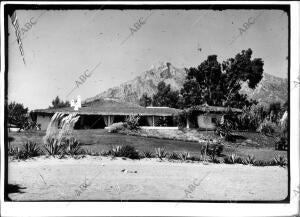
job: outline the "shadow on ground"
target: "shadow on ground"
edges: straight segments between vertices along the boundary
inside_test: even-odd
[[[5,200],[8,201],[12,201],[10,197],[8,195],[12,193],[21,193],[21,194],[25,192],[21,190],[27,189],[25,188],[27,187],[22,187],[18,184],[8,184],[5,189]]]

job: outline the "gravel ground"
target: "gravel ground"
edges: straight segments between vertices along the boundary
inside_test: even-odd
[[[287,195],[288,187],[288,174],[287,169],[279,167],[259,167],[240,165],[215,164],[191,163],[186,163],[162,161],[155,159],[150,159],[134,160],[117,158],[113,159],[106,157],[94,157],[90,156],[80,159],[60,159],[42,156],[24,161],[10,160],[8,165],[9,199],[16,201],[53,200],[173,200],[224,200],[228,201],[249,200],[283,200]]]

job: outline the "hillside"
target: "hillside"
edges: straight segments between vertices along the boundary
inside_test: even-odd
[[[161,64],[157,67],[153,67],[152,69],[148,70],[130,81],[123,83],[118,86],[109,89],[99,94],[94,97],[89,98],[84,102],[90,102],[96,100],[100,98],[118,98],[119,100],[133,103],[137,103],[144,92],[151,96],[157,92],[157,86],[160,81],[164,81],[165,83],[170,84],[173,90],[180,90],[183,85],[185,79],[186,71],[182,68],[177,68],[169,63]],[[271,102],[277,102],[275,101],[284,102],[287,100],[288,92],[288,84],[287,79],[276,77],[266,73],[265,72],[263,78],[254,91],[243,84],[241,92],[246,94],[253,99],[257,100],[261,104],[268,104]]]

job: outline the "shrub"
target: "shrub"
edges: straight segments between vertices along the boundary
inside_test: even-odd
[[[165,149],[163,148],[155,148],[155,156],[161,159],[166,157],[167,155],[167,153]]]
[[[253,164],[253,166],[266,166],[271,165],[267,162],[262,160],[257,160],[259,161],[255,161]]]
[[[288,138],[284,136],[282,137],[280,137],[276,142],[275,146],[275,150],[287,150],[288,148]]]
[[[46,142],[44,145],[45,151],[46,149],[47,154],[53,156],[62,154],[64,150],[64,147],[60,145],[58,145],[58,143],[57,139],[52,138],[48,138],[47,137]]]
[[[233,126],[235,126],[233,122],[227,119],[223,116],[220,121],[217,121],[216,125],[215,134],[221,137],[222,139],[224,136],[226,141],[230,141],[235,142],[235,138],[232,135],[232,131],[235,127]]]
[[[287,159],[283,156],[275,156],[271,162],[271,165],[277,165],[283,167],[287,166]]]
[[[180,160],[185,161],[189,159],[190,157],[190,156],[189,152],[182,152],[178,154],[178,155],[180,159]]]
[[[132,159],[140,159],[138,151],[133,147],[128,145],[125,146],[117,146],[112,148],[112,149],[107,152],[114,157],[126,157]]]
[[[139,115],[135,116],[131,115],[130,116],[126,118],[124,125],[124,127],[130,130],[138,130],[140,129],[139,122],[140,117]]]
[[[156,122],[157,126],[168,126],[168,119],[165,117],[159,117],[157,123]]]
[[[212,156],[220,156],[222,154],[224,147],[222,144],[218,143],[214,144],[212,144],[207,146],[207,155]]]
[[[142,154],[141,154],[143,158],[153,158],[153,153],[150,151],[143,151]]]
[[[229,164],[234,164],[239,162],[240,157],[235,154],[231,154],[230,156],[226,156],[224,159],[224,163]]]
[[[249,155],[244,159],[243,159],[242,163],[246,165],[251,164],[253,165],[256,161],[254,155]]]
[[[84,154],[84,150],[79,146],[81,145],[79,141],[73,137],[72,138],[64,139],[63,143],[62,141],[62,146],[64,147],[63,154],[66,155],[72,155],[70,156]]]
[[[166,157],[170,160],[180,160],[181,159],[179,155],[180,154],[175,153],[177,152],[173,152]]]
[[[276,124],[270,121],[265,120],[265,121],[260,124],[258,129],[257,130],[259,133],[270,136],[274,134],[276,132],[276,128],[277,128]]]
[[[23,146],[21,150],[18,150],[17,148],[16,157],[19,159],[27,159],[33,157],[39,156],[41,155],[41,151],[38,146],[37,143],[31,141],[27,141]]]
[[[220,161],[216,155],[212,155],[210,156],[209,157],[209,162],[215,163],[219,164],[217,163],[220,163]]]
[[[111,125],[108,127],[107,128],[109,133],[116,133],[123,129],[124,129],[124,123],[120,122],[119,123],[115,123]]]
[[[186,127],[187,121],[187,115],[185,111],[184,111],[180,113],[179,114],[177,118],[178,126],[180,129],[181,129]]]

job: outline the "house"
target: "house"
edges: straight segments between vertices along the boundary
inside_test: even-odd
[[[137,105],[125,102],[123,102],[110,98],[105,99],[100,99],[89,103],[85,103],[75,111],[74,108],[70,107],[50,109],[39,109],[32,111],[36,115],[35,119],[37,124],[40,124],[42,130],[46,130],[51,118],[56,112],[60,112],[68,114],[72,113],[76,113],[80,115],[79,119],[75,125],[74,129],[99,129],[104,128],[118,122],[124,122],[127,117],[133,115],[140,115],[140,126],[147,126],[151,127],[158,126],[162,126],[160,122],[164,122],[163,126],[168,127],[172,127],[177,126],[176,117],[182,111],[177,109],[166,107],[147,107],[147,108]]]
[[[216,126],[216,123],[221,120],[225,113],[231,111],[233,115],[237,115],[243,112],[242,111],[241,109],[215,106],[210,106],[206,104],[204,105],[198,106],[194,106],[190,108],[185,110],[186,113],[189,114],[187,118],[187,123],[186,127],[189,128],[199,128],[205,130],[214,130]]]
[[[122,102],[116,99],[110,98],[101,99],[83,104],[83,105],[78,106],[76,111],[71,107],[51,109],[42,109],[34,110],[33,113],[35,116],[36,124],[40,126],[41,130],[46,130],[51,118],[56,112],[60,112],[68,114],[73,113],[77,113],[80,117],[74,127],[76,129],[103,129],[113,124],[113,123],[124,122],[127,117],[133,115],[139,115],[140,117],[139,124],[144,128],[178,128],[178,116],[184,111],[178,109],[167,107],[144,107],[126,102]],[[199,128],[205,130],[214,130],[216,126],[216,122],[220,120],[225,113],[229,111],[229,108],[204,105],[196,106],[184,110],[187,115],[186,128]],[[233,114],[238,114],[242,112],[242,109],[231,108],[230,109]]]

